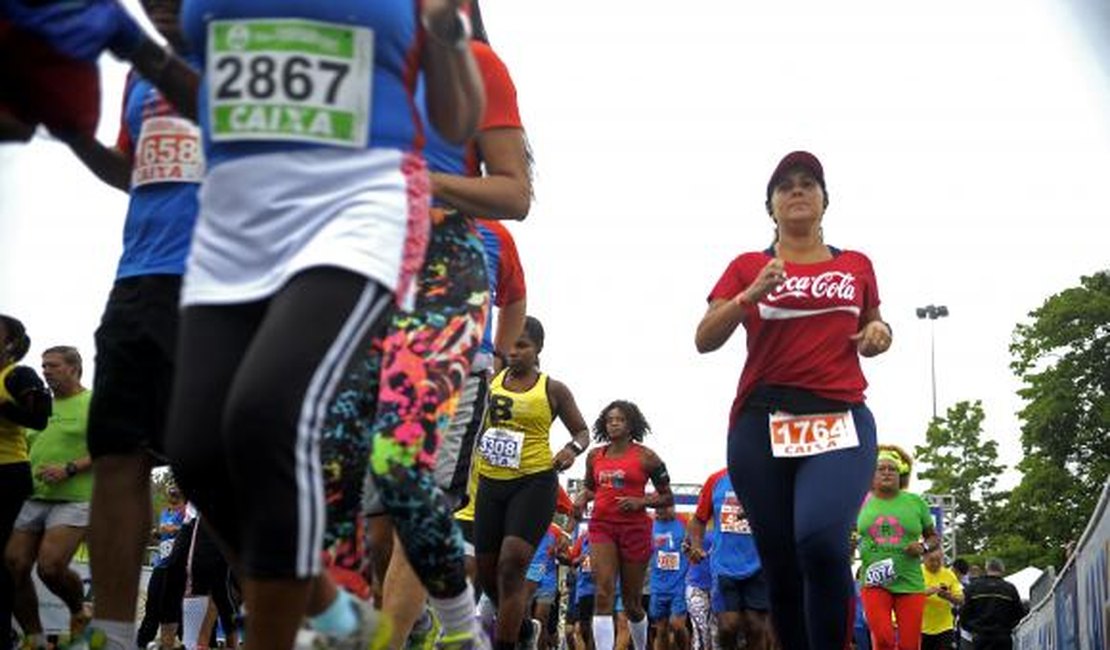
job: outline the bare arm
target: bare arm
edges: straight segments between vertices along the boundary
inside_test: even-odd
[[[686,533],[686,537],[683,546],[688,558],[695,563],[699,563],[705,558],[704,545],[704,536],[706,528],[706,522],[702,521],[695,516],[692,516],[687,524]]]
[[[570,467],[579,453],[585,450],[589,444],[589,429],[577,406],[572,394],[565,384],[549,378],[548,384],[549,398],[551,402],[553,413],[560,420],[570,433],[572,440],[565,445],[555,456],[553,463],[555,469],[561,471]]]
[[[525,298],[515,302],[510,303],[499,309],[497,319],[493,341],[495,351],[500,354],[495,362],[495,371],[501,371],[501,358],[507,356],[513,345],[522,334],[526,317],[527,302]]]
[[[776,258],[771,260],[762,268],[754,281],[736,296],[728,300],[723,299],[713,300],[698,326],[695,337],[696,348],[701,353],[711,352],[722,346],[731,336],[738,325],[744,321],[747,311],[755,306],[757,302],[781,284],[785,278],[784,263],[781,259]]]
[[[674,505],[674,498],[670,486],[670,477],[662,460],[654,451],[645,448],[643,467],[650,479],[655,489],[655,494],[645,495],[645,507],[658,508]]]
[[[197,121],[197,98],[200,80],[200,74],[182,59],[145,36],[142,41],[131,55],[130,60],[137,72],[153,84],[166,99],[186,118]]]
[[[737,327],[744,321],[745,315],[750,306],[742,292],[737,299],[729,300],[716,300],[712,301],[697,328],[695,339],[696,347],[699,353],[705,353],[713,351],[721,347],[731,336]]]
[[[524,220],[530,208],[532,191],[528,157],[523,131],[518,128],[498,128],[480,132],[475,139],[485,167],[485,176],[473,177],[436,173],[431,174],[433,195],[467,214],[493,219],[507,219]]]
[[[94,173],[101,181],[125,193],[129,191],[132,166],[131,160],[122,152],[114,148],[106,147],[91,136],[76,136],[66,141],[69,147],[88,169]]]
[[[436,131],[447,140],[455,144],[463,144],[475,133],[484,110],[485,98],[481,76],[464,34],[461,35],[458,15],[460,0],[422,0],[422,17],[428,37],[423,52],[422,65],[427,89],[426,104],[427,114]]]

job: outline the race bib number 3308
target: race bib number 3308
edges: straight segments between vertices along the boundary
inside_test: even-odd
[[[206,71],[211,138],[218,142],[249,140],[306,142],[356,148],[365,147],[369,130],[372,83],[374,34],[369,28],[299,19],[248,19],[244,20],[214,20],[209,25]]]

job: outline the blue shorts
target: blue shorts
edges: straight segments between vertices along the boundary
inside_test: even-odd
[[[650,596],[648,615],[651,621],[683,616],[687,615],[687,608],[684,589],[682,593],[657,592],[653,590]]]
[[[711,599],[712,608],[714,612],[740,612],[745,610],[767,612],[770,608],[768,589],[763,570],[744,578],[734,578],[726,576],[718,576],[713,587]]]

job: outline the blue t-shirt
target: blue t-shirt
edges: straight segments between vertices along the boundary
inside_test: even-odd
[[[708,591],[712,586],[711,559],[707,557],[698,563],[690,563],[686,575],[686,581],[687,585]],[[703,541],[703,549],[707,555],[712,555],[712,545],[713,533],[704,536]]]
[[[557,569],[555,553],[555,533],[549,529],[544,535],[532,558],[527,574],[527,580],[540,583],[545,586],[555,584]]]
[[[418,5],[409,0],[377,0],[370,2],[355,0],[270,0],[263,2],[244,0],[185,0],[181,10],[181,23],[190,48],[200,56],[199,66],[203,71],[207,65],[209,26],[212,21],[242,19],[302,19],[370,29],[372,33],[372,71],[369,96],[362,100],[368,110],[367,147],[411,151],[420,149],[424,137],[412,97],[420,64]],[[270,57],[276,65],[256,64],[258,57],[239,66],[222,63],[230,57],[222,56],[213,66],[224,66],[219,72],[223,78],[215,92],[226,97],[269,98],[279,89],[290,97],[306,91],[305,75],[313,75],[311,102],[327,87],[345,88],[351,68],[340,62],[321,59],[322,64],[304,63],[298,67],[282,57]],[[205,73],[199,90],[198,113],[204,135],[208,165],[213,166],[228,160],[257,154],[322,146],[312,143],[281,141],[211,141],[212,119],[209,108],[210,80]],[[344,46],[316,40],[305,45],[323,51]],[[307,103],[295,108],[305,115],[319,107]],[[299,33],[294,29],[278,37],[296,41]],[[289,112],[270,116],[276,121],[289,120]],[[239,47],[248,54],[254,42],[246,42]]]
[[[576,590],[577,598],[595,595],[596,590],[589,553],[588,529],[584,525],[579,527],[578,535],[581,541],[580,556],[582,559],[577,571]]]
[[[723,576],[734,578],[745,578],[759,572],[761,565],[745,511],[736,496],[726,470],[722,469],[712,475],[702,488],[695,515],[701,522],[708,522],[711,516],[715,526],[713,545],[715,550],[709,556],[714,577]]]
[[[652,594],[680,594],[684,593],[688,561],[681,548],[685,535],[685,528],[676,518],[669,521],[654,520],[652,529],[653,547],[652,565],[650,572],[650,588]]]
[[[176,508],[168,507],[163,510],[159,519],[158,538],[158,546],[155,559],[153,563],[155,567],[166,566],[177,535],[184,523],[186,512],[185,508]]]
[[[132,187],[124,229],[123,251],[117,269],[116,279],[155,274],[182,275],[198,210],[197,192],[200,182],[184,182],[179,179],[167,178],[166,182],[148,182]],[[144,145],[144,151],[138,151],[144,121],[153,118],[181,118],[174,109],[149,82],[136,74],[130,74],[126,82],[120,132],[116,148],[128,155],[139,173],[160,166],[143,164],[143,157],[164,155],[166,150],[159,152],[155,142]]]

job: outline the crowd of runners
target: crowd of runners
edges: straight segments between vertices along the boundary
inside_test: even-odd
[[[123,257],[96,336],[96,374],[87,405],[87,458],[65,472],[91,476],[88,540],[94,603],[91,619],[80,601],[67,602],[75,619],[69,647],[126,650],[153,639],[157,621],[169,625],[154,644],[173,644],[182,563],[189,568],[187,593],[212,593],[229,633],[240,625],[250,648],[478,648],[555,647],[549,620],[564,618],[567,644],[583,649],[846,648],[861,587],[867,612],[887,619],[877,647],[916,647],[904,622],[920,620],[920,599],[888,597],[939,543],[919,504],[893,488],[909,461],[879,448],[859,360],[888,350],[893,331],[882,319],[875,275],[865,254],[825,244],[821,224],[829,199],[823,166],[809,152],[788,153],[769,175],[765,208],[776,230],[773,243],[733,259],[712,288],[694,339],[699,353],[718,349],[743,325],[748,352],[730,415],[727,458],[705,455],[711,467],[692,515],[677,518],[666,463],[644,441],[651,428],[637,404],[616,399],[588,425],[569,386],[539,370],[546,331],[529,312],[523,267],[504,221],[524,219],[531,203],[531,157],[508,70],[489,45],[476,2],[457,0],[332,1],[142,0],[143,8],[168,45],[160,45],[114,0],[0,0],[0,140],[20,143],[44,126],[106,184],[129,194]],[[0,320],[0,474],[5,544],[28,491],[27,430],[45,428],[51,396],[22,362],[30,341],[18,318]],[[165,463],[198,517],[168,513],[156,576],[170,603],[136,630],[139,572],[151,518],[151,468]],[[97,58],[106,51],[131,64],[117,142],[107,147],[94,138],[99,116]],[[851,569],[856,528],[868,564],[858,581]],[[583,478],[573,495],[564,494],[559,474]],[[43,636],[27,635],[26,647],[44,647]],[[886,634],[893,608],[901,630]],[[551,435],[557,419],[570,437]]]

